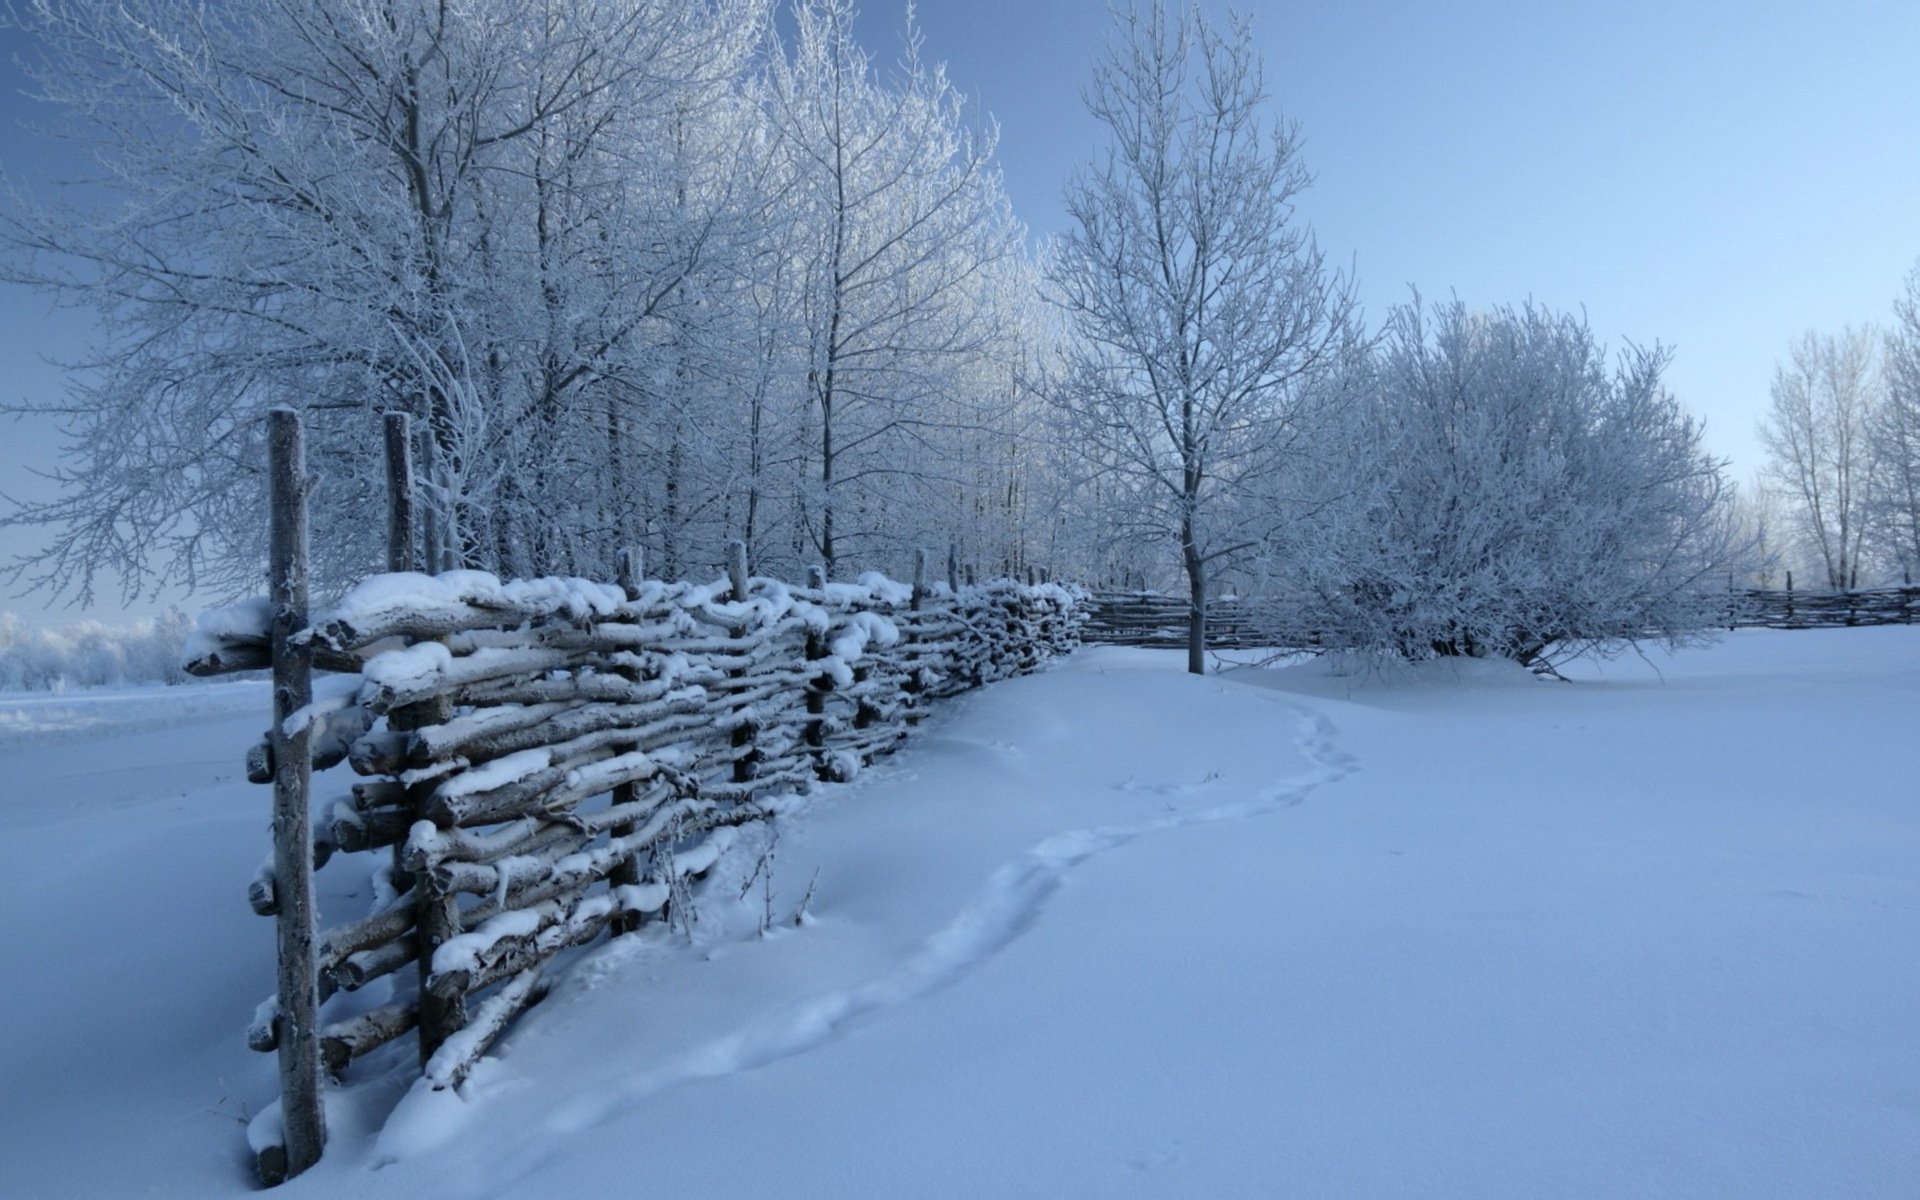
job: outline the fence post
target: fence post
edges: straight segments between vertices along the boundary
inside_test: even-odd
[[[414,512],[415,504],[410,419],[405,412],[388,412],[384,418],[384,429],[389,506],[387,571],[392,572],[412,571],[416,561],[414,553]]]
[[[741,719],[731,730],[728,743],[733,754],[731,780],[736,783],[751,783],[756,776],[759,758],[754,748],[757,726],[752,720]],[[744,601],[748,594],[747,546],[743,539],[731,539],[725,545],[731,597],[736,602]],[[745,639],[750,631],[744,626],[736,626],[728,632],[734,639]],[[727,672],[730,679],[742,679],[748,674],[744,667]]]
[[[277,903],[278,1052],[284,1147],[262,1150],[259,1167],[270,1184],[300,1173],[319,1160],[326,1134],[320,1089],[313,869],[314,852],[309,810],[310,730],[304,721],[288,721],[311,705],[311,648],[296,637],[308,624],[308,482],[305,476],[303,432],[297,412],[279,407],[269,413],[269,466],[271,493],[269,590],[274,724],[270,734],[274,755],[274,865]]]
[[[826,763],[824,751],[825,711],[826,695],[832,688],[832,676],[823,673],[809,678],[805,686],[804,704],[808,717],[803,729],[803,743],[811,749],[816,776],[826,779]],[[810,664],[829,655],[823,633],[810,628],[806,631],[804,654],[806,661]],[[827,581],[824,565],[816,565],[808,569],[808,581],[811,588],[824,591]]]
[[[626,600],[631,603],[639,598],[639,584],[643,575],[644,550],[636,545],[627,545],[618,552],[617,582]],[[611,869],[607,880],[610,891],[641,883],[641,873],[637,856],[629,855]],[[637,929],[643,922],[643,918],[620,909],[609,922],[609,937],[618,937]],[[616,806],[634,801],[640,796],[639,784],[632,782],[618,784],[611,794],[610,803]],[[616,839],[630,836],[637,826],[634,822],[626,822],[609,829],[609,837]]]
[[[726,557],[732,600],[737,603],[746,600],[748,595],[747,548],[745,542],[739,539],[731,539],[726,544]]]
[[[914,555],[911,599],[910,604],[911,611],[918,611],[922,608],[927,592],[926,580],[928,564],[928,554],[924,548],[916,548]]]

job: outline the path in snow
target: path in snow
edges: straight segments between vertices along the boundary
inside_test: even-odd
[[[547,1122],[552,1131],[571,1135],[604,1123],[611,1114],[643,1098],[687,1082],[761,1068],[780,1059],[812,1050],[874,1012],[911,1002],[956,982],[1031,928],[1073,868],[1092,857],[1155,834],[1211,823],[1248,820],[1299,804],[1317,787],[1336,781],[1353,769],[1352,760],[1332,746],[1333,726],[1322,714],[1288,703],[1302,726],[1294,744],[1316,767],[1314,772],[1261,787],[1257,799],[1125,825],[1072,830],[1053,835],[994,871],[980,892],[946,925],[895,971],[849,989],[826,994],[773,1014],[692,1051],[613,1092],[564,1105]],[[1184,784],[1140,788],[1129,782],[1120,788],[1160,794],[1193,794],[1202,785]]]

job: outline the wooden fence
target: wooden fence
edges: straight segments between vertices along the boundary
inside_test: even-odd
[[[249,757],[250,778],[275,784],[275,854],[249,890],[253,908],[280,920],[278,988],[248,1031],[253,1048],[280,1053],[281,1104],[251,1132],[263,1179],[275,1183],[316,1162],[325,1138],[321,1076],[412,1033],[425,1077],[437,1088],[455,1087],[511,1019],[545,993],[547,968],[561,951],[674,914],[741,824],[764,819],[819,781],[844,780],[904,738],[930,701],[1025,671],[1076,645],[1084,615],[1078,593],[1052,585],[927,585],[922,554],[911,587],[870,575],[851,585],[813,578],[806,587],[747,576],[744,546],[730,545],[728,578],[706,585],[627,577],[614,586],[573,579],[499,580],[477,571],[369,577],[323,614],[306,614],[304,481],[298,421],[287,411],[273,414],[274,546],[268,599],[206,614],[189,649],[188,670],[203,676],[270,666],[274,673],[274,728]],[[310,874],[336,854],[387,854],[388,899],[362,918],[316,932]],[[346,762],[358,779],[321,809],[309,803],[310,771]],[[359,989],[412,970],[386,1003],[356,1002]],[[315,669],[359,676],[315,702],[310,676]],[[393,528],[411,538],[400,490]]]
[[[1906,586],[1838,592],[1812,592],[1791,590],[1735,589],[1726,593],[1725,628],[1803,629],[1914,623],[1920,612],[1920,587]],[[1184,649],[1187,643],[1188,602],[1186,597],[1152,592],[1108,592],[1093,594],[1082,636],[1086,642]],[[1298,607],[1280,599],[1221,598],[1208,603],[1207,644],[1214,649],[1277,648],[1314,649],[1324,644],[1322,636]]]

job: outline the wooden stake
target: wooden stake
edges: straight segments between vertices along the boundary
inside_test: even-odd
[[[295,1176],[318,1161],[327,1135],[320,1093],[312,837],[309,810],[310,760],[308,723],[288,720],[312,704],[311,649],[294,639],[307,625],[309,541],[303,431],[296,411],[279,407],[269,413],[271,504],[269,589],[274,721],[274,867],[277,902],[279,1027],[278,1049],[285,1145],[284,1177]]]
[[[636,545],[630,545],[619,551],[618,582],[629,602],[639,598],[639,584],[644,577],[644,549]]]
[[[726,544],[726,561],[732,592],[731,599],[736,602],[744,601],[748,595],[747,550],[745,542],[739,539],[731,539]]]
[[[926,580],[928,561],[927,551],[923,548],[916,548],[914,555],[912,590],[910,606],[913,611],[920,611],[927,592]]]
[[[414,518],[415,500],[410,423],[410,417],[405,412],[388,412],[384,418],[384,428],[389,506],[387,570],[392,573],[415,570],[414,535]]]
[[[947,576],[950,589],[957,592],[961,585],[957,555],[957,544],[950,542],[947,560]]]
[[[643,577],[644,549],[637,545],[629,545],[619,552],[618,583],[629,602],[639,598],[639,583]],[[636,857],[630,855],[608,873],[609,889],[638,884],[641,880],[641,870]],[[619,936],[638,928],[640,921],[628,913],[621,912],[614,915],[609,924],[610,936]],[[610,802],[616,806],[632,802],[639,797],[638,784],[627,782],[614,787]],[[627,836],[633,832],[635,826],[630,822],[615,827],[610,834],[616,838]]]

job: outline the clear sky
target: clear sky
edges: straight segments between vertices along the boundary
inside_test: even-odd
[[[1316,182],[1299,207],[1333,260],[1352,265],[1371,316],[1408,297],[1410,287],[1477,306],[1528,301],[1579,310],[1608,344],[1665,342],[1678,350],[1668,386],[1708,424],[1708,443],[1744,481],[1762,462],[1753,428],[1765,406],[1774,363],[1799,332],[1884,319],[1920,247],[1920,0],[1614,0],[1608,3],[1303,1],[1248,4],[1276,109],[1300,124]],[[1080,91],[1110,25],[1105,0],[924,0],[917,6],[927,59],[947,62],[950,76],[1001,128],[1001,160],[1015,208],[1039,237],[1062,228],[1061,185],[1097,148],[1101,132],[1081,106]],[[83,323],[47,316],[45,300],[0,285],[0,388],[13,396],[59,386],[60,373],[38,361],[83,337]],[[9,65],[0,106],[0,169],[31,188],[59,169],[62,154],[19,128],[29,110]],[[24,468],[51,453],[50,431],[0,422],[0,491],[18,494],[34,487]],[[904,3],[868,0],[861,33],[878,58],[895,56]],[[42,602],[0,597],[0,607],[35,613]],[[2,533],[0,554],[18,551],[23,539]]]

